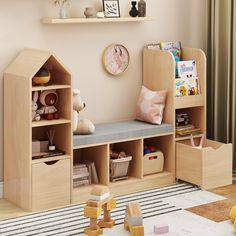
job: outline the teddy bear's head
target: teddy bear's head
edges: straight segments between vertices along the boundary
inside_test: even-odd
[[[79,112],[85,108],[85,104],[82,100],[81,96],[80,95],[80,91],[78,89],[74,89],[73,92],[73,110],[77,110],[75,111]]]
[[[48,90],[41,92],[40,97],[40,103],[44,106],[53,106],[57,103],[58,99],[58,96],[55,90]]]

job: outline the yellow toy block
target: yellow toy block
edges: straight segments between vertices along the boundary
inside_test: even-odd
[[[103,230],[102,229],[98,227],[97,229],[92,229],[89,227],[85,229],[84,232],[86,235],[93,236],[97,236],[103,234]]]
[[[101,208],[93,207],[85,206],[84,209],[84,216],[88,218],[95,218],[95,219],[99,217],[101,214]]]
[[[142,226],[130,226],[130,230],[131,236],[144,236],[144,227]]]
[[[115,224],[115,220],[110,219],[112,220],[108,221],[103,220],[99,221],[98,225],[102,228],[112,228]]]
[[[109,211],[115,208],[116,208],[116,200],[113,198],[112,198],[104,205],[104,209]]]

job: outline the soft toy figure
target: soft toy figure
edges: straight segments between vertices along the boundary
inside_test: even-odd
[[[38,96],[38,91],[35,91],[33,95],[32,106],[32,120],[35,121],[39,121],[41,118],[39,113],[38,115],[38,103],[37,105],[38,98],[39,94]]]
[[[55,106],[53,106],[57,103],[58,99],[58,96],[56,92],[56,90],[46,90],[42,92],[41,92],[39,100],[42,105],[43,106],[39,109],[38,113],[43,115],[45,119],[50,120],[55,119],[59,119],[59,115]]]
[[[79,112],[83,110],[85,108],[85,104],[82,100],[80,95],[80,91],[78,89],[74,89],[73,94],[73,126],[74,124],[73,130],[74,134],[90,134],[94,132],[95,131],[95,127],[91,121],[87,119],[79,119]]]

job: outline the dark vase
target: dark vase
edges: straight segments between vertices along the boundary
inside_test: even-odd
[[[139,11],[138,16],[141,17],[146,17],[146,2],[143,0],[139,0],[138,5],[138,13]]]
[[[136,7],[137,2],[135,1],[131,1],[132,7],[129,13],[130,16],[133,17],[137,17],[138,15],[138,11]]]

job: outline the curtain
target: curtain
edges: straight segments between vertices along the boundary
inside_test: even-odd
[[[207,88],[207,133],[208,138],[228,143],[229,142],[233,142],[234,152],[234,170],[236,170],[236,0],[207,0],[208,8],[207,51],[208,65]]]

